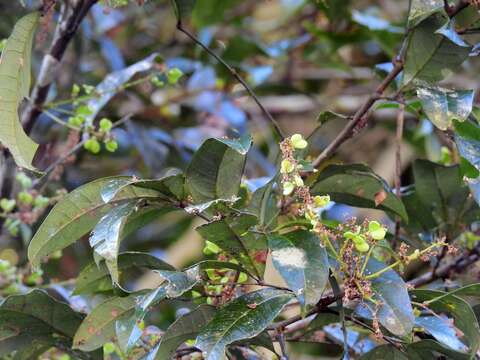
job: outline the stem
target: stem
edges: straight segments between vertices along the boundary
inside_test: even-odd
[[[395,190],[397,197],[401,198],[401,175],[402,171],[401,150],[402,145],[403,133],[405,114],[405,105],[402,101],[399,104],[399,109],[397,118],[396,139],[396,148],[395,171]],[[394,239],[392,245],[392,249],[395,249],[398,242],[400,231],[400,227],[401,221],[398,215],[395,222],[395,234]]]
[[[177,29],[184,34],[194,42],[226,68],[230,73],[245,89],[252,98],[268,120],[269,120],[275,132],[280,139],[283,140],[285,136],[284,136],[282,131],[279,125],[272,115],[265,107],[257,96],[253,90],[234,68],[231,66],[211,49],[204,44],[191,33],[186,29],[183,26],[181,21],[177,21]]]

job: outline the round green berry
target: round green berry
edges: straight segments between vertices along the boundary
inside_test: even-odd
[[[85,149],[94,154],[98,154],[100,152],[101,148],[100,144],[96,138],[90,138],[85,142],[84,147]]]
[[[114,152],[118,149],[118,144],[116,140],[111,139],[106,141],[105,142],[105,146],[106,150],[113,153]]]
[[[99,127],[102,132],[108,132],[112,129],[113,125],[112,121],[106,118],[102,118],[99,123]]]
[[[33,196],[29,193],[25,191],[23,191],[18,194],[18,199],[20,203],[27,205],[31,205],[33,202]]]

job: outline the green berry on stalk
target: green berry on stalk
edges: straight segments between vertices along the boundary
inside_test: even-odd
[[[112,121],[106,118],[102,118],[99,123],[100,132],[101,131],[106,133],[108,132],[112,129],[113,125]]]
[[[28,189],[32,187],[32,182],[31,178],[26,175],[25,173],[21,172],[17,174],[16,177],[17,182],[21,185],[22,189]]]
[[[100,144],[96,138],[90,138],[85,142],[84,147],[85,149],[94,154],[98,154],[100,152],[101,148]]]
[[[0,206],[4,212],[8,213],[12,211],[15,208],[16,202],[14,199],[8,199],[4,198],[0,200]]]
[[[105,142],[105,146],[106,150],[113,153],[114,152],[118,149],[118,144],[116,140],[111,139],[106,141]]]
[[[169,84],[174,85],[176,84],[183,75],[183,73],[180,69],[176,68],[171,68],[173,69],[168,70],[167,75],[166,73]]]
[[[367,252],[370,248],[370,247],[367,242],[358,242],[360,243],[355,243],[355,246],[356,250],[362,253]]]
[[[19,202],[26,205],[31,205],[33,202],[33,196],[29,193],[25,191],[21,191],[23,192],[18,193],[17,197],[18,197]]]

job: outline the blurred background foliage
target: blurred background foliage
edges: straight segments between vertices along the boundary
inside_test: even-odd
[[[64,57],[56,82],[49,95],[51,102],[70,98],[73,84],[96,86],[109,74],[117,73],[157,52],[161,58],[160,68],[179,68],[185,75],[174,85],[159,86],[161,81],[142,81],[117,93],[95,119],[108,118],[114,122],[130,114],[131,120],[112,130],[119,147],[114,153],[103,150],[98,154],[81,151],[63,168],[55,172],[53,179],[45,188],[45,195],[54,196],[59,189],[71,190],[91,180],[106,176],[124,174],[147,178],[158,177],[170,167],[185,169],[193,153],[206,138],[251,133],[255,144],[248,156],[245,185],[254,189],[274,174],[278,151],[277,140],[261,111],[229,72],[176,28],[176,17],[168,0],[142,1],[113,1],[95,5],[87,17]],[[312,154],[317,154],[330,142],[380,81],[378,75],[389,65],[401,44],[409,4],[407,0],[268,0],[199,0],[195,12],[184,24],[201,40],[244,76],[286,133],[314,134],[310,140]],[[175,266],[185,266],[202,257],[203,242],[194,230],[197,220],[181,212],[165,214],[127,238],[122,244],[122,251],[147,250]],[[330,162],[365,163],[392,185],[394,180],[395,136],[396,108],[384,103],[375,109],[367,129],[343,146]],[[413,183],[411,164],[417,157],[448,164],[455,160],[449,136],[435,128],[422,114],[418,102],[414,101],[407,106],[404,143],[402,150],[402,185]],[[52,121],[51,117],[40,115],[31,136],[39,142],[52,144],[43,150],[43,168],[71,148],[71,130]],[[87,238],[64,251],[64,256],[44,267],[44,278],[67,282],[92,260]],[[33,230],[23,224],[17,236],[3,232],[0,241],[0,257],[20,266],[25,264],[25,249]],[[0,39],[8,37],[16,20],[40,3],[25,0],[25,8],[20,1],[1,1],[0,6]],[[471,58],[456,75],[444,81],[447,86],[476,89],[478,81],[479,60]],[[42,23],[34,44],[33,68],[35,75],[54,31],[55,21],[46,18]],[[328,218],[342,220],[353,216],[375,218],[388,222],[383,213],[335,204],[327,210]],[[165,324],[171,322],[177,309],[172,301],[158,314]],[[131,287],[137,289],[158,281],[147,274],[132,280]],[[65,121],[69,118],[60,109],[71,110],[71,103],[50,110]],[[316,351],[303,346],[301,352]],[[136,74],[133,79],[140,79],[143,74]]]

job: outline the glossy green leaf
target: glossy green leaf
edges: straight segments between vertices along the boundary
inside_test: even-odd
[[[226,199],[235,197],[238,193],[241,179],[245,163],[246,155],[251,145],[252,140],[248,135],[237,140],[219,139],[207,139],[195,153],[186,173],[186,185],[192,196],[195,203],[202,203],[218,199]]]
[[[112,281],[107,267],[103,262],[98,266],[93,261],[81,271],[77,278],[74,294],[92,294],[102,292],[107,292],[113,290]],[[118,255],[118,268],[121,274],[135,268],[142,268],[162,270],[175,270],[172,266],[153,256],[146,253],[134,252],[125,252]]]
[[[426,339],[407,345],[408,360],[417,360],[432,359],[437,358],[439,354],[444,355],[447,359],[456,360],[466,360],[471,359],[470,355],[461,353],[450,349],[433,340]]]
[[[201,330],[213,317],[215,313],[215,307],[205,304],[198,307],[187,314],[180,317],[166,330],[159,343],[155,357],[156,360],[163,360],[172,358],[176,350],[181,344],[190,339],[194,339]]]
[[[439,224],[444,223],[455,223],[457,218],[463,209],[467,207],[468,190],[464,184],[458,166],[445,166],[424,160],[416,160],[413,165],[413,170],[415,181],[415,188],[416,194],[423,205],[434,217]]]
[[[415,322],[415,326],[422,328],[425,332],[429,334],[438,341],[448,347],[454,350],[463,352],[467,352],[468,348],[459,340],[456,330],[451,322],[451,319],[444,317],[429,315],[416,318]]]
[[[99,179],[82,186],[68,194],[56,204],[35,234],[29,245],[28,256],[34,266],[38,266],[42,258],[68,246],[92,230],[99,220],[114,207],[127,201],[146,199],[157,199],[161,195],[158,191],[131,186],[124,186],[130,183],[132,178],[121,176]],[[110,199],[113,191],[116,199]]]
[[[378,320],[384,327],[392,333],[398,336],[404,336],[409,334],[413,328],[415,319],[406,284],[400,276],[394,270],[388,270],[377,277],[371,280],[374,300],[380,304],[377,313]],[[373,274],[383,269],[386,265],[373,259],[369,259],[365,273],[367,275]],[[360,304],[359,312],[365,311],[371,314],[375,307],[374,304],[366,302],[364,305]]]
[[[409,360],[406,354],[403,353],[392,345],[382,345],[377,347],[365,354],[360,357],[360,360]]]
[[[232,301],[217,311],[215,315],[208,325],[203,328],[197,338],[195,346],[202,350],[206,360],[220,360],[224,359],[226,347],[231,343],[245,339],[251,338],[261,333],[280,313],[285,305],[292,300],[293,296],[291,293],[275,289],[264,289],[246,294]]]
[[[311,232],[307,231],[297,231],[282,235],[272,235],[268,237],[268,242],[271,253],[273,264],[291,290],[295,293],[303,307],[310,306],[314,306],[320,299],[328,282],[329,268],[328,256],[326,250],[321,244],[319,238]]]
[[[453,120],[455,119],[462,122],[467,119],[472,110],[474,98],[474,90],[450,90],[438,88],[417,88],[417,94],[422,103],[422,108],[430,121],[441,130],[445,130],[451,126]]]
[[[410,29],[415,27],[423,21],[432,15],[436,13],[441,13],[445,15],[444,10],[444,0],[410,0],[410,9],[408,17],[408,23],[407,25]]]
[[[115,332],[122,350],[127,353],[133,348],[139,339],[142,333],[137,324],[144,319],[149,309],[163,300],[169,298],[175,298],[180,296],[194,287],[201,279],[198,266],[194,266],[182,272],[177,271],[161,270],[156,270],[165,281],[157,288],[137,298],[134,313],[127,313],[117,320],[115,324]]]
[[[115,333],[115,324],[118,319],[128,313],[133,313],[136,303],[137,294],[133,294],[124,298],[115,297],[108,299],[94,308],[90,314],[88,314],[76,332],[73,343],[73,347],[85,351],[91,351],[101,347],[113,337]]]
[[[240,214],[240,215],[212,222],[198,227],[197,230],[203,238],[215,244],[235,258],[252,273],[259,277],[263,272],[264,268],[264,264],[255,260],[255,256],[258,251],[266,250],[267,245],[265,239],[247,231],[257,223],[257,218],[249,214]]]
[[[29,96],[31,81],[31,53],[34,35],[40,14],[36,12],[27,15],[20,19],[16,24],[1,54],[0,61],[0,83],[2,84],[0,88],[0,141],[4,146],[8,148],[18,166],[31,170],[36,171],[32,164],[38,145],[29,138],[22,127],[18,114],[18,108],[23,99]]]
[[[471,47],[462,40],[443,16],[437,14],[426,19],[413,29],[409,36],[406,51],[406,56],[403,74],[402,85],[404,87],[412,83],[429,84],[433,84],[441,80],[451,74],[464,62],[469,55]]]
[[[428,303],[428,307],[436,313],[443,313],[450,314],[454,319],[454,326],[461,330],[464,335],[469,347],[470,353],[474,355],[480,346],[480,328],[474,312],[468,303],[459,297],[455,295],[441,296],[446,293],[440,291],[432,290],[414,290],[411,292],[413,301],[419,302],[432,301]]]
[[[275,192],[273,191],[274,183],[274,179],[273,179],[263,186],[257,189],[253,194],[249,205],[248,210],[255,214],[259,220],[259,225],[263,227],[275,226],[276,219],[279,214],[280,210],[277,205],[277,200],[275,196]]]
[[[52,347],[55,343],[55,338],[67,347],[71,345],[72,339],[83,318],[81,314],[75,312],[66,304],[58,301],[50,296],[44,291],[36,289],[26,294],[18,295],[14,295],[7,298],[0,304],[0,354],[5,355],[15,350],[20,350],[25,347],[29,348],[34,342]]]
[[[384,180],[377,175],[368,167],[362,164],[354,164],[350,165],[329,165],[322,171],[312,186],[311,191],[312,195],[329,195],[333,201],[347,204],[353,206],[371,208],[377,208],[386,211],[390,211],[399,215],[404,219],[408,218],[403,204],[399,198],[395,196]]]

